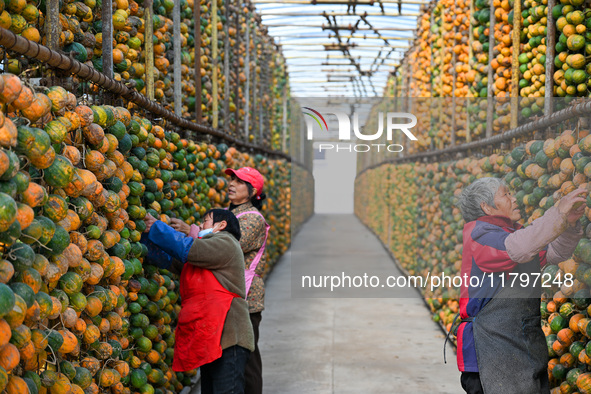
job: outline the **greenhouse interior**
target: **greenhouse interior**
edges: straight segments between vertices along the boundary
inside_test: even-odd
[[[496,393],[591,393],[591,1],[577,0],[0,0],[0,393],[111,394]]]

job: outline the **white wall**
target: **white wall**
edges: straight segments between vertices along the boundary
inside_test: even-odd
[[[325,160],[314,160],[313,174],[315,179],[315,213],[326,214],[330,213],[347,214],[352,214],[354,207],[354,183],[356,171],[356,152],[339,149],[338,152],[334,149],[325,151]],[[347,146],[347,143],[339,142],[338,143],[339,147]],[[314,149],[318,150],[317,145],[323,142],[315,142]],[[332,142],[334,146],[337,142]]]

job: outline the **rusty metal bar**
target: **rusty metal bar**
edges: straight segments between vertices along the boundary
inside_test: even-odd
[[[441,126],[443,119],[443,94],[444,96],[443,87],[443,70],[445,54],[445,38],[444,40],[445,32],[445,8],[443,8],[440,15],[441,21],[440,35],[441,37],[440,57],[439,72],[439,95],[438,120],[437,124]],[[437,145],[437,149],[444,149],[444,143],[442,138],[440,138]]]
[[[446,31],[445,26],[445,17],[446,11],[444,7],[441,12],[441,26],[440,33],[442,40],[441,39],[442,44],[440,49],[441,57],[439,67],[439,78],[440,78],[439,82],[440,94],[439,92],[440,97],[444,97],[443,86],[443,79],[444,71],[443,73],[445,54],[445,35]]]
[[[195,2],[193,11],[194,19],[195,60],[194,68],[195,67],[194,73],[195,83],[195,114],[197,123],[201,123],[202,119],[202,97],[201,64],[201,9],[200,2]]]
[[[211,0],[212,30],[212,35],[211,39],[212,47],[212,57],[213,61],[212,70],[212,112],[213,117],[212,122],[212,127],[218,129],[219,118],[218,77],[218,33],[217,24],[218,20],[217,13],[217,0]]]
[[[102,5],[102,66],[103,70],[102,71],[107,77],[112,78],[113,76],[113,36],[112,13],[112,0],[103,0]]]
[[[546,51],[545,78],[545,92],[544,115],[550,115],[553,111],[553,97],[554,93],[553,88],[554,63],[556,39],[556,25],[551,10],[556,4],[556,0],[548,0],[547,9],[548,9],[547,22]]]
[[[474,13],[474,0],[470,0],[469,28],[469,51],[468,66],[469,70],[472,70],[472,66],[474,54],[473,47],[473,41],[474,41],[472,20]],[[466,142],[471,142],[470,118],[470,114],[467,112],[466,121]],[[467,111],[470,105],[471,97],[467,97],[465,104]]]
[[[252,133],[253,139],[256,135],[256,128],[259,121],[259,109],[260,101],[258,95],[259,90],[260,77],[257,71],[257,67],[259,63],[259,58],[258,45],[259,43],[258,30],[255,26],[253,39],[254,45],[254,52],[255,56],[253,60],[253,64],[254,66],[252,70],[253,77],[252,78],[253,82],[252,107]]]
[[[201,123],[202,119],[202,97],[201,62],[201,9],[200,2],[194,2],[194,9],[193,11],[194,19],[195,60],[194,69],[195,75],[195,114],[197,123]]]
[[[249,12],[246,16],[246,35],[245,39],[246,47],[245,70],[246,77],[245,104],[245,115],[244,134],[246,140],[249,136],[250,110],[250,77],[251,79],[250,70],[250,49],[251,39],[250,35],[251,23],[251,13]]]
[[[452,97],[452,101],[451,124],[451,146],[456,146],[456,113],[455,108],[456,102],[455,91],[457,79],[456,65],[457,57],[455,52],[452,46],[452,93],[451,91]],[[454,47],[455,45],[455,34],[458,30],[456,26],[454,29]]]
[[[489,41],[488,71],[487,92],[487,113],[486,136],[488,138],[492,136],[494,115],[494,107],[493,84],[494,75],[493,70],[491,64],[492,59],[493,61],[495,42],[494,32],[495,24],[495,13],[494,6],[491,2],[490,7]]]
[[[259,79],[257,74],[258,52],[258,43],[257,41],[258,31],[255,26],[254,32],[254,36],[253,40],[254,44],[254,53],[255,55],[253,60],[252,77],[252,82],[253,86],[252,93],[252,97],[246,100],[252,100],[252,131],[251,135],[254,137],[256,134],[256,127],[258,123],[258,115],[259,113],[258,108],[259,102],[257,93],[258,83]]]
[[[521,1],[516,1],[514,4],[514,10],[512,40],[512,59],[511,90],[512,88],[511,97],[511,128],[518,127],[519,103],[518,99],[519,95],[519,56],[521,48]],[[548,8],[549,14],[551,14],[551,8]]]
[[[434,50],[433,41],[431,38],[430,49],[430,70],[434,70]],[[430,79],[430,84],[429,82],[430,88],[430,97],[433,97],[434,92],[433,91],[433,77],[431,72]],[[431,13],[430,18],[430,29],[433,27],[434,23],[434,15],[435,14]]]
[[[405,100],[406,102],[406,112],[411,113],[412,113],[412,97],[411,88],[412,74],[411,70],[410,59],[408,59],[407,61],[407,65],[408,93],[408,98],[407,96]],[[400,152],[401,157],[405,157],[406,155],[405,151],[403,150],[404,151]],[[406,150],[407,145],[402,143],[401,145],[403,145],[405,150]]]
[[[174,112],[179,115],[182,115],[182,97],[181,64],[181,33],[180,28],[181,22],[180,1],[175,1],[173,8],[173,40],[174,60],[173,69],[174,91]]]
[[[290,157],[281,152],[268,149],[233,138],[220,131],[208,126],[192,122],[168,110],[161,105],[141,94],[137,90],[129,88],[123,83],[107,77],[103,73],[64,54],[51,50],[47,47],[31,41],[4,28],[0,28],[0,45],[4,46],[7,50],[11,50],[29,58],[34,58],[50,66],[76,75],[84,80],[90,81],[118,96],[133,103],[157,116],[162,118],[181,128],[187,129],[223,139],[236,146],[259,151],[271,155],[281,157],[291,161]]]
[[[45,23],[45,30],[47,46],[51,49],[58,50],[59,38],[61,31],[61,25],[59,19],[59,11],[60,7],[59,0],[49,0],[46,5],[47,13]]]
[[[283,90],[283,94],[282,100],[283,98],[282,109],[282,139],[281,148],[283,152],[287,152],[287,111],[288,113],[287,106],[287,92],[286,85],[284,85]]]
[[[223,107],[224,111],[223,124],[223,128],[229,131],[230,130],[229,126],[230,118],[229,110],[230,90],[230,57],[229,26],[230,21],[229,16],[229,7],[230,5],[228,0],[225,0],[224,5],[224,11],[225,21],[223,25],[224,35],[224,100]]]
[[[146,88],[147,96],[150,100],[154,100],[154,46],[153,39],[148,39],[153,36],[153,0],[145,0],[145,47],[146,55],[145,53],[146,69]]]
[[[237,137],[240,133],[240,112],[241,102],[239,93],[241,84],[240,79],[240,58],[241,36],[240,32],[241,4],[241,0],[236,0],[235,21],[235,27],[236,31],[235,38],[235,44],[233,60],[233,67],[235,76],[234,91],[234,99],[235,109],[234,113],[235,129],[234,133]]]
[[[591,100],[587,99],[585,101],[574,104],[566,108],[548,115],[539,118],[502,134],[498,134],[492,137],[436,151],[424,152],[412,155],[402,158],[391,159],[379,164],[380,165],[388,163],[399,164],[404,162],[417,161],[437,157],[441,155],[448,155],[497,145],[536,131],[541,130],[559,124],[575,117],[586,116],[591,110]]]

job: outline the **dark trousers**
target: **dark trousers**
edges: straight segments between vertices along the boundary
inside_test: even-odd
[[[240,346],[236,345],[223,350],[222,355],[219,359],[200,367],[201,371],[201,394],[243,394],[245,381],[244,378],[244,372],[246,363],[250,354],[249,350]]]
[[[263,381],[262,376],[262,361],[258,345],[259,335],[259,327],[262,317],[261,312],[250,313],[250,317],[253,328],[255,340],[255,350],[251,354],[245,369],[245,378],[246,382],[245,389],[245,394],[262,394]]]
[[[461,384],[463,389],[465,390],[467,394],[483,394],[483,389],[481,384],[480,377],[479,373],[475,372],[463,372],[461,375]]]

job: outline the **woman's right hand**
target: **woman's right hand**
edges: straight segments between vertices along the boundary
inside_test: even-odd
[[[157,220],[157,219],[153,217],[150,213],[147,213],[144,219],[144,220],[146,224],[146,228],[144,232],[149,232],[152,226]]]
[[[191,226],[180,219],[176,218],[172,218],[171,221],[171,227],[177,231],[178,231],[186,235],[189,235]]]
[[[561,198],[561,199],[558,205],[558,209],[560,213],[567,216],[567,220],[571,225],[575,224],[578,219],[583,215],[586,204],[585,205],[587,190],[584,188],[578,188],[565,196]]]

